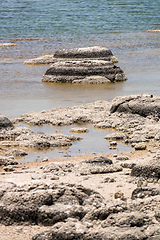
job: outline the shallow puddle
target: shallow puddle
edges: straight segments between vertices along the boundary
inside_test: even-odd
[[[48,159],[55,158],[65,158],[67,159],[73,157],[77,155],[102,154],[116,153],[133,151],[133,150],[130,145],[127,145],[121,142],[122,141],[117,141],[117,145],[116,148],[114,148],[110,149],[110,143],[106,140],[103,138],[107,135],[115,131],[116,130],[110,129],[102,129],[94,128],[92,124],[83,124],[79,125],[75,124],[74,125],[66,126],[50,126],[46,125],[42,126],[30,126],[28,127],[36,132],[42,132],[51,134],[58,133],[66,135],[74,135],[82,138],[84,138],[80,141],[73,142],[72,146],[68,147],[55,148],[51,148],[43,150],[39,150],[33,151],[31,148],[28,152],[30,153],[18,162],[23,163],[30,163],[36,161],[41,161],[45,158],[47,157]],[[89,132],[87,133],[72,133],[71,134],[70,129],[74,127],[83,127],[88,128]],[[22,126],[27,126],[24,124],[22,124]]]

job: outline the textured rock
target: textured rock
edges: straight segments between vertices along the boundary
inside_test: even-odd
[[[70,132],[75,133],[86,133],[90,131],[88,129],[83,127],[79,128],[78,127],[76,128],[72,128],[71,127]]]
[[[15,160],[14,157],[8,157],[0,156],[0,166],[14,165],[17,165],[18,163],[19,162]]]
[[[143,187],[139,188],[137,188],[133,191],[132,196],[132,198],[133,200],[137,198],[143,198],[153,196],[160,195],[160,187],[159,189],[155,188]]]
[[[4,129],[5,128],[9,128],[13,127],[13,125],[9,119],[0,114],[0,130]]]
[[[64,134],[53,134],[37,133],[33,131],[28,128],[18,127],[16,127],[9,129],[7,127],[6,131],[4,128],[0,133],[0,139],[4,141],[0,141],[0,146],[7,147],[19,147],[23,148],[24,147],[41,149],[46,148],[54,147],[71,146],[73,141],[81,140],[81,138],[80,137],[63,135]],[[10,154],[13,150],[13,155],[24,155],[26,151],[19,150],[19,154],[17,150],[12,149],[6,154]]]
[[[29,154],[24,151],[19,149],[10,149],[4,154],[7,156],[24,156]]]
[[[105,138],[110,141],[118,140],[118,139],[130,144],[134,147],[138,143],[144,143],[148,142],[153,139],[156,141],[160,141],[160,129],[158,113],[155,112],[155,109],[159,107],[160,97],[153,97],[149,95],[133,95],[135,96],[119,97],[115,98],[112,102],[102,101],[98,101],[91,103],[79,106],[64,108],[55,108],[51,110],[25,114],[22,116],[21,121],[33,125],[41,125],[45,124],[58,125],[70,125],[76,123],[92,123],[97,128],[111,128],[116,130],[112,134],[108,134]],[[119,106],[129,106],[128,104],[132,105],[128,108],[126,107],[122,108]],[[151,111],[146,112],[147,106]],[[132,106],[138,109],[133,111]],[[152,106],[157,106],[155,108]]]
[[[76,59],[74,58],[83,59],[101,59],[114,62],[117,62],[118,60],[114,55],[113,57],[112,51],[105,47],[94,46],[94,47],[79,48],[71,49],[65,49],[57,50],[54,55],[55,58],[60,58],[71,59],[69,58]]]
[[[102,156],[98,157],[95,157],[91,159],[87,160],[81,163],[97,164],[96,165],[98,164],[99,165],[104,165],[109,164],[109,165],[113,164],[113,161],[110,159],[106,157]]]
[[[54,62],[46,72],[43,77],[41,81],[48,82],[60,82],[65,83],[63,82],[78,83],[88,83],[92,84],[97,83],[113,82],[126,80],[126,77],[123,71],[112,63],[117,62],[117,59],[112,53],[109,49],[101,47],[87,47],[89,48],[68,49],[64,49],[56,51],[54,55]]]
[[[40,223],[44,225],[52,225],[57,222],[61,222],[70,217],[81,219],[84,217],[87,212],[91,210],[91,209],[97,201],[101,207],[105,205],[105,201],[101,195],[89,189],[80,186],[65,184],[56,185],[56,184],[49,186],[45,184],[32,184],[30,185],[25,185],[21,187],[15,187],[11,188],[7,191],[3,191],[0,202],[0,213],[1,223],[7,224],[20,223],[26,223],[24,222],[39,224]]]
[[[155,117],[160,117],[160,97],[155,97],[152,95],[132,95],[134,96],[123,97],[115,99],[116,100],[111,107],[111,113],[116,112],[122,112],[126,113],[137,114],[141,116],[146,117],[151,115]]]
[[[155,163],[156,162],[151,162],[148,164],[135,164],[132,168],[131,175],[134,176],[140,177],[151,178],[155,178],[160,179],[160,164],[159,162]]]

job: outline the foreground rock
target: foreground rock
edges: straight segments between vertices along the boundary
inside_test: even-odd
[[[10,120],[2,115],[0,113],[0,130],[8,128],[10,128],[14,127]]]
[[[14,157],[10,157],[12,156],[8,157],[0,156],[0,166],[14,165],[17,165],[18,163],[19,162],[15,160]]]
[[[156,196],[137,199],[137,196],[127,202],[118,199],[113,201],[106,201],[99,193],[75,184],[66,184],[62,183],[58,184],[52,184],[48,185],[43,183],[28,184],[20,187],[13,184],[1,184],[0,211],[0,222],[6,225],[19,224],[39,224],[47,226],[52,226],[48,231],[37,234],[31,239],[35,240],[78,239],[99,239],[103,240],[128,239],[152,239],[152,237],[160,237],[159,217],[157,208],[160,203],[160,195],[156,193]]]
[[[25,179],[25,184],[18,181],[18,175],[14,178],[16,171],[10,175],[13,182],[0,182],[0,223],[7,226],[12,226],[20,225],[21,230],[25,226],[32,226],[39,225],[38,233],[31,238],[34,240],[53,240],[64,239],[68,240],[72,239],[105,240],[123,240],[134,239],[139,240],[150,239],[159,239],[160,235],[160,190],[158,181],[148,181],[148,185],[139,187],[136,186],[137,180],[142,180],[142,177],[138,178],[133,176],[124,177],[123,168],[119,174],[123,180],[125,188],[129,189],[131,186],[126,185],[132,181],[134,185],[131,195],[126,196],[123,192],[119,190],[114,194],[114,198],[105,198],[95,190],[84,186],[86,181],[90,181],[95,183],[101,179],[101,188],[104,188],[105,192],[112,190],[115,184],[118,184],[118,173],[110,172],[111,173],[104,172],[104,169],[114,168],[118,167],[117,161],[104,156],[99,156],[87,159],[80,162],[56,162],[48,163],[33,171],[36,177],[29,175],[29,170],[21,174],[21,179]],[[42,225],[46,227],[48,231],[41,232]],[[102,169],[97,173],[92,169]],[[85,177],[83,175],[84,170],[88,170]],[[73,182],[77,179],[77,185]],[[93,184],[94,188],[99,185]],[[80,180],[83,185],[79,185]],[[49,177],[52,180],[48,181]],[[72,183],[69,182],[73,179]]]

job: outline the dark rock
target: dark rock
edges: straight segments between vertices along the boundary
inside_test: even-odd
[[[14,127],[10,120],[2,115],[0,113],[0,130],[6,128],[11,128],[12,127],[13,128]]]
[[[129,157],[127,156],[118,156],[117,155],[116,160],[124,161],[129,160]]]
[[[160,189],[155,188],[143,187],[138,187],[140,188],[136,188],[132,193],[132,198],[133,200],[137,198],[143,198],[153,196],[160,195]]]
[[[7,156],[24,156],[29,154],[24,151],[19,149],[12,149],[8,150],[5,154]]]
[[[96,46],[94,47],[79,48],[71,49],[65,49],[57,50],[54,55],[54,58],[62,58],[80,59],[102,59],[104,60],[117,62],[118,60],[118,59],[114,57],[111,51],[108,48]]]
[[[8,157],[0,156],[0,166],[14,165],[17,165],[18,163],[19,162],[15,160],[14,157]]]
[[[143,177],[148,178],[155,178],[160,179],[160,167],[159,163],[155,164],[153,163],[151,164],[146,164],[142,165],[136,164],[132,167],[131,176]]]
[[[134,147],[136,151],[137,150],[146,150],[147,146],[143,143],[136,143]]]
[[[131,96],[118,98],[112,105],[110,111],[112,112],[110,113],[118,112],[122,112],[126,113],[137,114],[141,116],[146,117],[151,115],[155,116],[159,118],[160,116],[160,99],[159,97],[155,97],[151,95],[135,95]]]
[[[93,159],[91,159],[84,161],[84,163],[97,164],[101,164],[99,165],[105,164],[109,164],[109,165],[113,164],[112,160],[106,157],[102,156],[98,157],[94,157]]]
[[[49,186],[44,184],[32,184],[30,185],[25,185],[21,187],[14,187],[10,188],[5,192],[3,192],[0,202],[0,217],[1,223],[9,225],[16,223],[22,223],[20,224],[28,223],[32,223],[36,224],[40,223],[44,225],[52,225],[59,221],[63,221],[70,217],[79,218],[79,219],[83,218],[88,211],[95,205],[104,206],[105,202],[101,195],[89,189],[87,189],[81,186],[71,185],[58,185],[54,184]]]

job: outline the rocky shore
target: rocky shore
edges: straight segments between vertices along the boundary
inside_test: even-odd
[[[160,127],[159,123],[160,97],[149,95],[132,95],[134,96],[116,97],[112,102],[104,101],[99,101],[79,106],[64,108],[57,108],[47,111],[25,114],[19,119],[10,120],[0,115],[0,124],[1,148],[6,154],[6,160],[0,160],[1,165],[0,176],[0,233],[3,239],[31,239],[36,240],[81,239],[92,240],[90,239],[105,240],[136,240],[140,239],[156,240],[160,239],[160,168],[159,133]],[[127,144],[131,144],[135,151],[130,153],[122,153],[114,155],[85,156],[77,157],[68,161],[49,159],[48,162],[35,163],[31,165],[20,166],[16,163],[14,170],[10,172],[6,167],[12,166],[7,161],[13,160],[12,155],[15,149],[23,151],[29,148],[39,148],[51,147],[58,142],[58,144],[72,144],[72,141],[80,140],[80,138],[71,137],[59,135],[55,136],[43,133],[35,133],[28,128],[16,127],[13,125],[18,122],[24,122],[30,125],[40,125],[44,124],[57,125],[71,125],[75,123],[88,123],[92,124],[97,128],[111,128],[115,130],[114,133],[110,134],[105,137],[106,141],[114,142],[121,141]],[[72,127],[71,132],[87,132],[86,128],[74,129]]]

